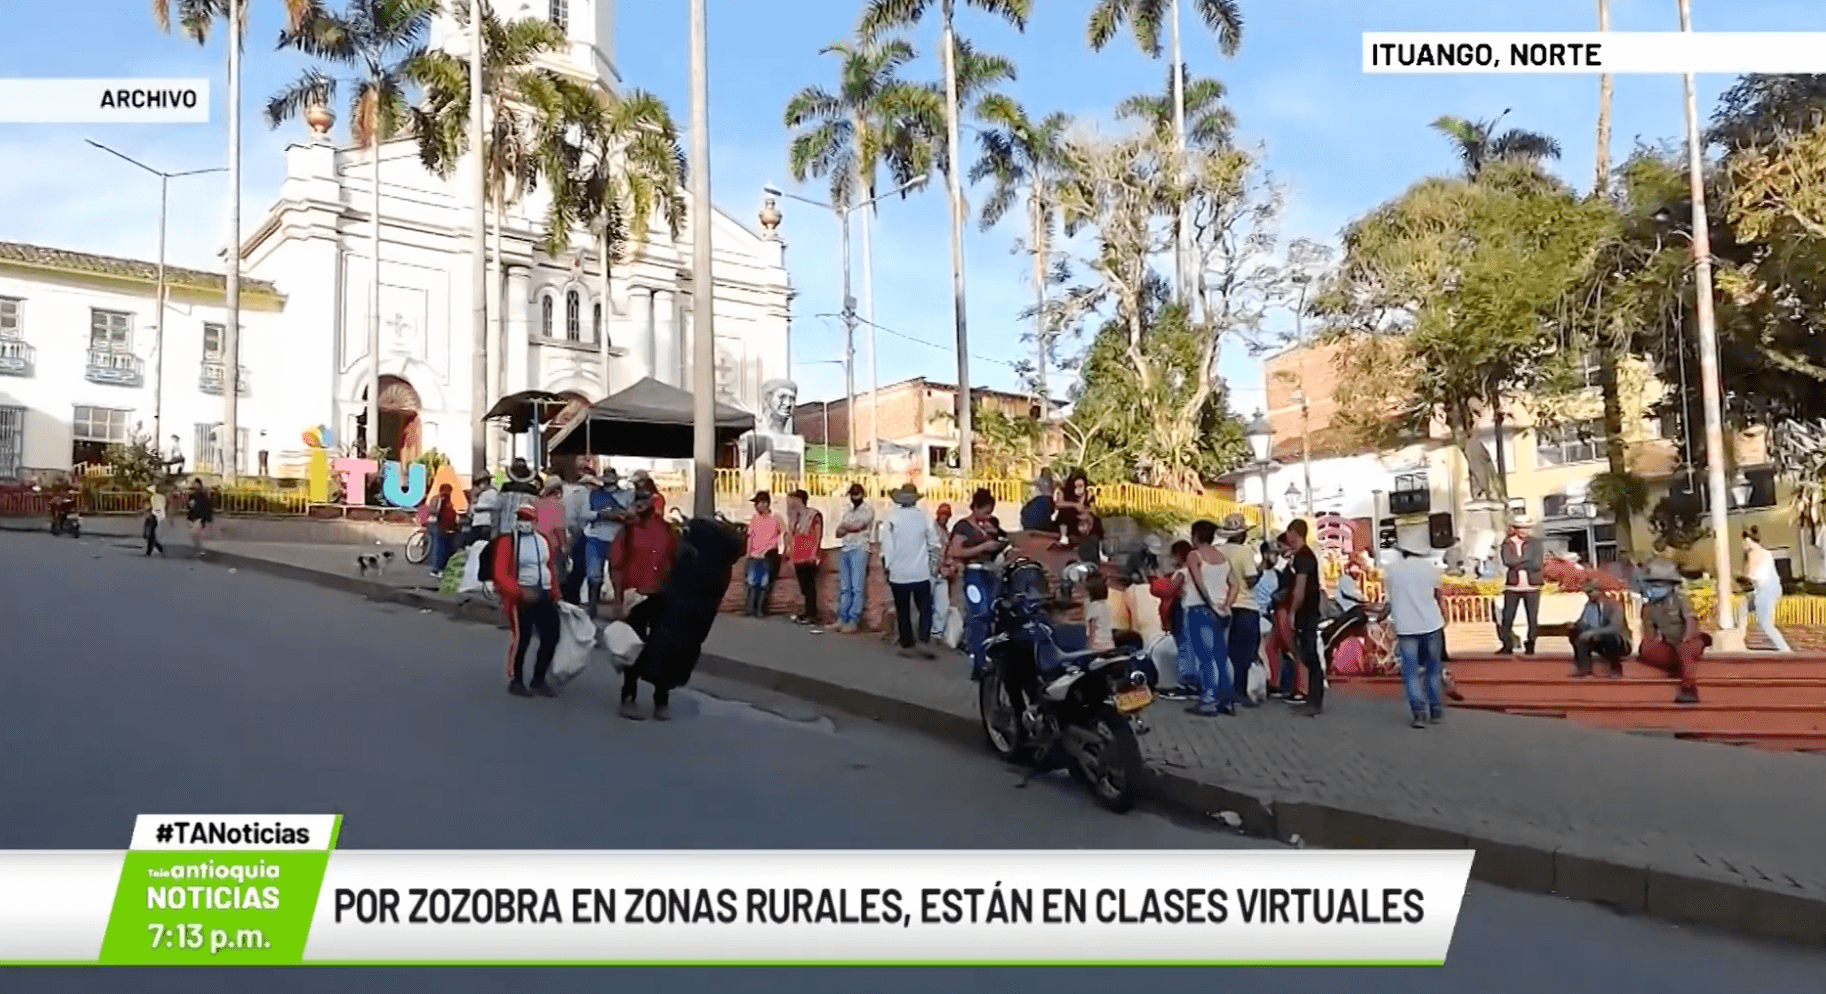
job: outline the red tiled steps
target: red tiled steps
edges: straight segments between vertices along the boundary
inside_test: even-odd
[[[1804,655],[1782,656],[1771,653],[1707,656],[1700,663],[1701,679],[1733,678],[1754,679],[1826,679],[1826,657]],[[1548,657],[1540,656],[1487,657],[1454,655],[1447,666],[1456,680],[1531,680],[1564,678],[1571,672],[1571,656]],[[1629,658],[1624,665],[1626,676],[1640,678],[1658,677],[1660,673]]]
[[[1672,704],[1673,686],[1664,684],[1668,696],[1663,703],[1632,702],[1598,703],[1575,700],[1538,700],[1525,703],[1479,703],[1467,701],[1461,707],[1545,716],[1556,714],[1585,725],[1622,730],[1663,730],[1673,732],[1769,732],[1826,734],[1826,705],[1786,704],[1747,705],[1709,702],[1703,684],[1700,690],[1701,703],[1689,705]]]

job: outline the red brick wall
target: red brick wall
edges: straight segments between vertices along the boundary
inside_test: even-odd
[[[1340,378],[1334,361],[1341,345],[1315,345],[1304,348],[1295,348],[1270,358],[1263,364],[1268,417],[1277,439],[1299,437],[1301,428],[1299,407],[1293,395],[1303,387],[1309,409],[1309,430],[1316,433],[1332,426],[1338,417],[1335,398]]]

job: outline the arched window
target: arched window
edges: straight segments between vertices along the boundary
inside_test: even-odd
[[[599,301],[593,305],[593,344],[600,346],[603,340],[603,304]]]
[[[566,340],[573,342],[581,342],[581,307],[580,296],[576,290],[569,290],[566,295]]]
[[[542,296],[541,303],[541,331],[543,336],[547,338],[555,337],[554,314],[554,301],[552,295],[548,293]]]
[[[551,22],[563,30],[568,31],[569,5],[567,0],[550,0],[549,9]]]

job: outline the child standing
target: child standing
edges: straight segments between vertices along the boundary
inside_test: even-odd
[[[1099,574],[1090,577],[1086,583],[1087,601],[1085,611],[1085,620],[1090,649],[1101,652],[1113,650],[1115,646],[1111,607],[1108,600],[1109,590],[1107,581]]]
[[[149,557],[155,550],[164,558],[165,550],[159,538],[159,531],[165,518],[165,497],[154,487],[149,495],[148,507],[142,523],[142,533],[146,546],[145,555]]]

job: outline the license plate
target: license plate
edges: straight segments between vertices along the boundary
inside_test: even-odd
[[[1125,714],[1137,712],[1149,706],[1154,701],[1154,693],[1148,688],[1142,687],[1115,694],[1115,705],[1118,711]]]

